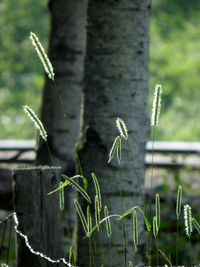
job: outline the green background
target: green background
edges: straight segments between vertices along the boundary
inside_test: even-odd
[[[170,141],[198,141],[200,136],[200,125],[199,121],[200,109],[200,91],[199,87],[200,83],[200,44],[199,40],[200,34],[200,1],[194,0],[190,1],[182,0],[175,0],[171,1],[163,0],[154,0],[152,4],[151,27],[150,56],[150,74],[149,93],[150,103],[149,107],[151,112],[152,99],[154,88],[156,83],[162,84],[163,88],[161,114],[158,127],[156,131],[156,139]],[[40,109],[42,94],[42,90],[44,83],[44,73],[43,68],[39,60],[29,39],[29,35],[31,31],[35,32],[39,37],[44,47],[48,50],[49,21],[49,15],[47,5],[47,1],[19,0],[2,0],[0,3],[0,27],[1,31],[0,48],[0,110],[1,114],[0,119],[0,139],[19,139],[34,138],[35,132],[31,123],[24,114],[22,106],[27,104],[34,109],[37,114],[40,114]]]

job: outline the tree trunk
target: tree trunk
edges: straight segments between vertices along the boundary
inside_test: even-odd
[[[56,87],[57,87],[63,102],[65,110],[69,117],[69,121],[75,142],[77,139],[79,131],[80,110],[81,92],[82,88],[84,48],[85,42],[85,34],[84,30],[85,16],[85,0],[56,0],[58,1],[49,0],[49,7],[51,15],[51,29],[49,45],[49,57],[53,66],[55,74],[56,85],[46,77],[43,98],[41,119],[48,133],[48,141],[55,163],[63,168],[69,175],[74,174],[75,165],[73,147],[72,141],[63,111],[57,93]],[[52,163],[48,156],[48,152],[45,145],[40,144],[40,147],[37,154],[37,161],[41,164],[52,164]]]
[[[81,93],[82,89],[84,48],[85,42],[85,0],[50,0],[49,5],[51,16],[51,29],[49,45],[49,57],[54,68],[56,85],[46,77],[45,87],[44,88],[41,119],[48,133],[48,142],[53,158],[53,165],[62,166],[62,172],[70,176],[75,174],[75,159],[72,139],[66,121],[57,92],[58,90],[63,102],[64,108],[69,119],[68,120],[75,143],[79,134]],[[46,145],[41,141],[39,148],[37,152],[37,165],[52,165],[51,159]],[[69,227],[71,231],[74,224],[73,205],[72,200],[75,192],[72,189],[65,197],[66,203],[67,201],[66,210],[67,214],[70,214],[69,219]]]
[[[135,156],[135,163],[141,186],[143,190],[145,171],[145,144],[148,138],[149,130],[148,107],[148,64],[150,0],[129,0],[125,1],[103,0],[90,0],[88,4],[87,39],[87,43],[83,97],[83,104],[81,136],[79,144],[79,154],[84,175],[89,178],[88,194],[94,197],[94,188],[91,177],[91,172],[95,173],[99,181],[103,201],[103,205],[107,204],[110,214],[122,214],[122,199],[120,195],[120,186],[122,186],[123,206],[124,211],[136,205],[143,206],[143,201],[137,183],[131,160],[131,156],[126,144],[122,141],[122,159],[120,167],[122,175],[122,182],[120,182],[120,173],[116,159],[108,163],[108,156],[115,137],[119,134],[115,124],[116,117],[120,117],[126,124],[129,134],[128,139]],[[112,259],[112,266],[123,266],[125,261],[122,228],[122,223],[112,219],[112,258],[110,255],[110,241],[103,232],[104,255],[102,260],[102,253],[101,238],[95,233],[96,251],[93,255],[98,266],[109,266]],[[90,254],[88,251],[89,242],[84,233],[78,217],[77,224],[77,254],[79,267],[88,266]],[[133,231],[132,216],[125,219],[127,251],[126,261],[132,261],[136,264],[133,241]],[[138,265],[143,266],[145,257],[143,233],[144,229],[143,219],[138,214],[139,224]]]

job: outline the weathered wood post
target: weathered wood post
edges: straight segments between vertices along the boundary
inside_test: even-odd
[[[62,227],[61,218],[61,214],[59,208],[59,192],[48,196],[48,193],[57,187],[60,179],[60,168],[54,167],[46,167],[40,167],[20,169],[15,170],[13,174],[13,184],[14,206],[19,223],[19,230],[25,235],[27,235],[29,242],[34,251],[39,251],[53,259],[58,259],[63,257]],[[56,265],[30,252],[23,238],[17,235],[17,267],[25,267],[40,266],[44,267],[55,266],[64,266],[59,264]]]

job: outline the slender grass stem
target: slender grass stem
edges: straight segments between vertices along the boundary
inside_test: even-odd
[[[151,170],[150,187],[150,193],[149,216],[149,220],[152,221],[152,198],[153,192],[152,194],[153,188],[153,184],[154,168],[153,164],[154,156],[154,151],[155,135],[156,133],[155,128],[157,127],[153,126],[153,133],[152,150],[152,160],[151,158],[152,166]],[[152,264],[151,263],[151,244],[153,240],[152,238],[153,238],[152,234],[153,233],[149,232],[148,242],[147,251],[148,249],[147,255],[148,253],[147,259],[148,257],[148,265]]]
[[[157,127],[153,126],[153,134],[152,149],[152,164],[151,173],[150,188],[150,211],[149,209],[150,213],[150,222],[152,219],[152,198],[153,184],[154,168],[153,164],[154,156],[154,151],[155,137],[156,133],[155,128]]]
[[[79,170],[81,175],[83,176],[83,173],[80,161],[76,147],[74,138],[71,128],[69,121],[69,118],[66,112],[63,101],[58,88],[56,81],[54,81],[55,86],[57,95],[61,106],[62,111],[64,115],[65,120],[67,125],[67,127],[69,131],[71,139],[73,146],[74,151],[78,166]]]
[[[101,251],[102,263],[104,267],[104,252],[103,239],[102,226],[100,226],[100,238],[101,242],[100,240],[101,244]]]
[[[158,238],[155,238],[155,248],[156,252],[155,250],[156,256],[156,264],[158,267]]]
[[[133,152],[127,139],[126,142],[130,153],[131,155],[131,159],[133,164],[133,168],[136,178],[138,186],[140,193],[143,198],[144,205],[145,205],[145,201],[144,194],[142,191],[141,186],[140,184],[138,175],[135,164]]]
[[[110,239],[110,267],[112,267],[112,244]]]
[[[177,221],[177,226],[176,241],[176,266],[178,266],[179,256],[179,252],[178,254],[179,248],[179,242],[178,244],[179,236],[179,230],[178,219]]]
[[[126,239],[125,224],[124,219],[122,219],[122,230],[123,234],[124,250],[124,267],[126,267],[127,261],[126,245]],[[124,212],[124,205],[123,200],[122,185],[122,175],[120,166],[119,165],[120,181],[120,189],[121,205],[121,209],[123,215]]]
[[[89,266],[92,267],[92,251],[91,238],[89,238]]]

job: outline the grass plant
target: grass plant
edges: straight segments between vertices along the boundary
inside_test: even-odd
[[[166,256],[165,252],[158,247],[157,238],[161,223],[160,210],[160,198],[159,194],[156,194],[156,213],[152,220],[152,205],[153,183],[153,157],[155,134],[156,128],[158,125],[161,103],[162,85],[157,84],[155,88],[154,99],[152,113],[152,119],[151,123],[153,131],[152,165],[151,183],[150,192],[150,197],[149,201],[150,205],[150,211],[148,215],[146,208],[146,201],[145,197],[136,168],[134,159],[134,155],[128,140],[128,131],[124,121],[120,118],[116,118],[116,125],[119,131],[119,135],[115,139],[109,154],[108,162],[111,162],[116,150],[119,169],[120,169],[121,155],[121,139],[125,139],[128,149],[130,153],[133,166],[133,170],[136,178],[139,191],[143,201],[142,207],[134,206],[125,212],[123,209],[123,196],[121,193],[122,207],[122,214],[109,214],[107,206],[102,206],[101,192],[97,177],[94,173],[91,174],[96,192],[94,199],[89,196],[87,191],[88,183],[88,179],[84,177],[77,152],[74,145],[75,154],[79,166],[80,174],[69,178],[66,174],[61,175],[65,181],[59,185],[57,189],[49,193],[50,194],[60,191],[60,205],[62,212],[64,208],[63,201],[63,193],[64,187],[71,185],[76,189],[87,202],[87,210],[83,211],[77,199],[74,200],[75,207],[78,213],[83,228],[85,232],[86,238],[89,238],[89,247],[90,259],[89,266],[95,265],[95,249],[92,248],[92,235],[95,230],[100,233],[100,240],[102,237],[101,227],[105,223],[108,237],[111,245],[110,249],[112,250],[112,236],[116,233],[112,233],[111,218],[115,218],[119,221],[122,220],[125,254],[126,250],[125,221],[126,217],[132,213],[133,217],[133,245],[136,255],[136,259],[134,259],[137,265],[137,257],[139,240],[138,229],[138,223],[137,210],[142,214],[149,237],[155,237],[156,255],[156,264],[159,264],[158,251],[170,266],[172,266],[171,258]],[[55,83],[55,75],[51,64],[37,36],[33,33],[31,33],[30,37],[47,74],[50,79]],[[184,207],[184,217],[186,236],[191,240],[193,225],[200,234],[200,226],[197,220],[192,217],[191,208],[187,203]],[[47,135],[42,124],[33,111],[26,105],[24,109],[35,125],[43,139],[47,144]],[[177,204],[176,208],[177,224],[177,239],[176,260],[176,264],[178,264],[178,223],[181,213],[182,187],[179,185],[177,195]],[[67,125],[70,131],[73,145],[75,144],[73,136],[60,94],[58,89],[56,88],[63,113],[66,118]],[[73,249],[71,246],[69,253],[69,261],[76,265],[73,255]],[[147,255],[147,259],[151,258],[151,252],[150,248],[152,240],[148,242]],[[128,262],[129,267],[134,265],[131,261],[127,261],[125,256],[124,265],[126,267]],[[104,253],[103,240],[102,243],[102,266],[104,266]],[[76,179],[81,179],[83,182],[83,186],[76,182]],[[103,220],[101,217],[101,211],[103,208],[104,214]],[[90,209],[94,209],[94,219],[92,213]],[[92,225],[94,221],[96,225]]]

